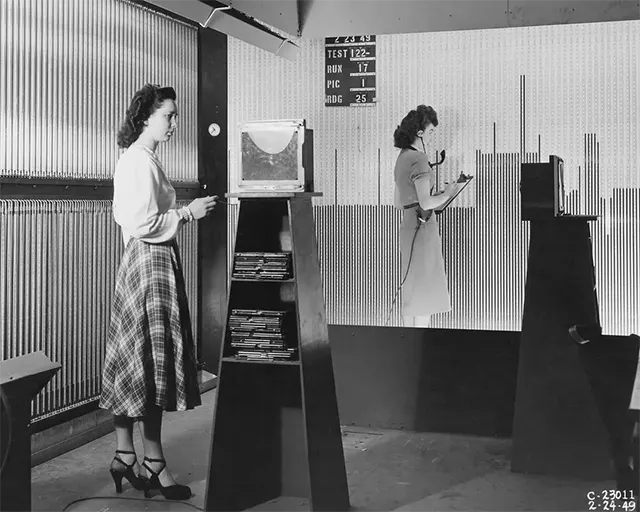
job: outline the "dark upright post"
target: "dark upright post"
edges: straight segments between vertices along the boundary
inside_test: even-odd
[[[349,510],[349,496],[334,379],[331,350],[329,340],[317,246],[312,206],[310,197],[300,197],[290,200],[290,211],[294,267],[297,278],[297,294],[304,401],[304,415],[307,443],[307,453],[310,476],[310,490],[313,510],[322,511]]]
[[[2,392],[2,413],[1,418],[2,428],[0,435],[2,442],[2,463],[0,489],[0,511],[31,511],[31,436],[29,427],[31,419],[31,402],[61,367],[58,363],[52,363],[41,351],[30,354],[0,362],[0,384]]]
[[[199,75],[198,96],[199,176],[204,195],[217,195],[222,199],[227,191],[227,150],[228,146],[227,123],[227,36],[213,30],[200,28],[198,35],[198,70]],[[198,355],[208,371],[215,373],[218,367],[221,342],[225,319],[228,276],[227,271],[227,246],[228,208],[220,203],[209,217],[199,222],[198,235],[199,262],[198,269],[199,298]],[[220,132],[216,137],[209,134],[209,127],[213,122],[220,127]]]
[[[591,479],[606,479],[611,477],[610,461],[607,450],[606,434],[581,363],[578,346],[569,337],[568,330],[573,325],[599,323],[591,242],[588,221],[595,217],[564,216],[555,218],[532,220],[518,376],[513,436],[512,470],[518,472],[557,475]]]

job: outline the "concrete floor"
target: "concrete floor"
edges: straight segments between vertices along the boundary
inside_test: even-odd
[[[384,431],[345,427],[343,442],[349,483],[352,511],[451,511],[456,510],[479,511],[551,511],[588,510],[587,492],[615,488],[614,482],[587,482],[511,474],[509,466],[510,441],[438,434],[425,434],[401,431]],[[191,486],[195,496],[187,503],[172,503],[159,496],[147,501],[125,481],[125,493],[117,496],[108,469],[115,448],[113,435],[107,436],[32,469],[32,511],[39,511],[111,511],[185,511],[203,508],[213,409],[216,394],[214,390],[203,394],[203,406],[187,413],[167,413],[164,425],[163,436],[166,455],[176,480]],[[308,503],[300,498],[285,498],[258,506],[254,510],[288,511],[309,510]],[[136,447],[141,446],[139,435],[136,431]]]

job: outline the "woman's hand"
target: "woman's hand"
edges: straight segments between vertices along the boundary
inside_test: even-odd
[[[453,182],[455,183],[445,183],[445,188],[443,192],[445,194],[448,196],[452,196],[455,192],[457,188],[458,182]]]
[[[199,220],[203,218],[215,208],[216,202],[219,196],[206,196],[208,197],[197,198],[191,202],[188,206],[195,220]]]
[[[432,216],[433,212],[433,210],[428,210],[421,208],[423,207],[417,206],[416,210],[418,217],[421,221],[426,222]]]
[[[472,176],[468,176],[463,173],[462,172],[455,182],[451,183],[445,183],[445,191],[433,195],[438,195],[444,193],[450,196],[454,194],[461,186],[472,178]]]

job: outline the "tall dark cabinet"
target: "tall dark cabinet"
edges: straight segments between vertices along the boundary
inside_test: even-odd
[[[531,220],[531,231],[521,339],[513,436],[512,469],[517,472],[563,476],[592,479],[607,479],[612,476],[606,434],[580,358],[579,348],[571,339],[568,332],[571,325],[598,324],[599,319],[589,222],[596,221],[596,217],[582,216],[561,216],[554,218]]]
[[[311,511],[337,511],[349,509],[348,489],[318,255],[312,206],[313,193],[284,193],[264,195],[245,193],[228,195],[239,198],[240,205],[234,254],[273,254],[290,258],[290,275],[283,277],[232,277],[228,300],[227,317],[220,357],[218,393],[214,421],[205,507],[207,511],[243,510],[280,497],[298,497],[308,499]],[[237,346],[238,331],[246,330],[242,315],[252,312],[265,315],[285,315],[283,324],[290,356],[282,359],[248,359],[241,356],[243,350]]]

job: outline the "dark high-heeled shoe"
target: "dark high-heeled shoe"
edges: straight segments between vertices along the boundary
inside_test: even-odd
[[[159,476],[166,468],[166,461],[163,459],[152,459],[145,456],[143,463],[143,467],[152,475],[147,481],[145,489],[145,498],[151,498],[151,490],[155,489],[159,489],[165,498],[171,500],[186,500],[191,498],[192,494],[191,490],[188,486],[177,484],[165,487],[159,482]],[[161,471],[155,472],[145,462],[153,462],[162,463]]]
[[[122,471],[113,468],[113,462],[110,471],[111,475],[114,481],[117,493],[122,493],[122,479],[125,478],[129,481],[136,490],[144,490],[147,485],[147,480],[134,473],[133,468],[136,462],[136,460],[130,464],[125,463],[117,454],[131,454],[135,455],[135,452],[129,451],[116,450],[116,455],[113,459],[126,468]]]

